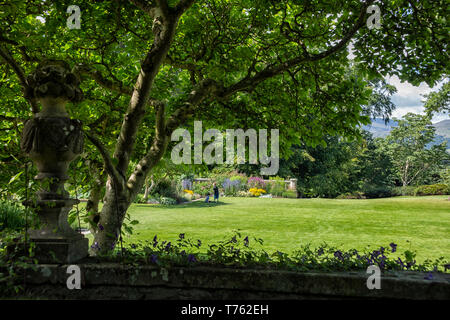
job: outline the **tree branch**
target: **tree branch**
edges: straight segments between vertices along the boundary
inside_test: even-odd
[[[157,74],[158,74],[160,67],[166,58],[168,52],[173,41],[178,20],[178,17],[170,16],[161,20],[159,17],[154,18],[154,27],[153,25],[154,39],[152,47],[141,64],[141,69],[133,89],[127,112],[124,118],[114,154],[114,157],[118,159],[117,169],[124,174],[127,170],[131,154],[133,150],[138,128],[145,114],[145,108],[148,104],[152,87]]]
[[[277,66],[272,65],[257,73],[252,77],[246,77],[237,83],[229,87],[221,93],[224,95],[221,97],[227,97],[237,92],[256,87],[260,83],[267,79],[271,78],[282,73],[291,68],[305,62],[312,62],[324,59],[341,50],[345,47],[360,28],[365,25],[366,10],[369,5],[375,1],[373,0],[369,0],[361,8],[357,21],[342,39],[336,45],[318,54],[313,55],[306,53],[302,56],[291,59]]]
[[[154,2],[153,4],[153,1],[137,0],[130,0],[130,2],[134,4],[137,7],[152,17],[153,17],[153,10],[156,6]]]
[[[88,75],[94,80],[101,86],[109,90],[121,93],[122,94],[131,95],[132,91],[132,88],[128,87],[119,81],[113,81],[104,77],[102,73],[91,66],[83,64],[80,64],[74,67],[74,71],[81,75]]]
[[[8,51],[7,49],[0,45],[0,56],[4,59],[7,64],[9,64],[16,74],[23,88],[23,92],[28,86],[28,84],[25,73],[21,66],[17,63]],[[37,113],[39,112],[39,108],[35,99],[28,99],[26,100],[30,103],[31,107],[33,113]]]
[[[169,137],[166,131],[165,114],[165,107],[164,103],[160,103],[157,107],[156,117],[155,132],[155,137],[153,141],[152,145],[149,151],[139,162],[136,166],[133,173],[128,180],[127,185],[128,189],[134,194],[137,194],[144,184],[145,183],[145,179],[149,171],[158,163],[165,153],[167,148],[168,142]]]
[[[105,163],[105,168],[108,174],[111,178],[113,181],[114,185],[118,188],[123,188],[124,186],[124,177],[120,175],[119,171],[116,169],[108,152],[103,144],[94,136],[84,131],[84,132],[86,136],[99,151]]]
[[[178,4],[175,7],[175,11],[178,16],[180,16],[185,12],[192,6],[195,1],[196,0],[180,0]]]

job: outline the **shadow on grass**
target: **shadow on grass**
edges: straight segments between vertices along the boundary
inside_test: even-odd
[[[135,207],[142,208],[147,208],[151,207],[162,208],[176,209],[191,208],[208,208],[226,205],[228,205],[231,203],[220,202],[220,201],[216,203],[214,202],[205,203],[204,201],[194,201],[196,202],[191,202],[174,205],[170,205],[150,204],[135,204]]]

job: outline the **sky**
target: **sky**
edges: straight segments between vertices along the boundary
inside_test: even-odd
[[[416,87],[407,82],[401,82],[397,76],[393,76],[386,79],[390,84],[394,85],[397,89],[397,93],[392,96],[392,102],[396,105],[396,109],[393,112],[392,117],[400,118],[409,112],[424,114],[423,100],[426,99],[422,96],[425,94],[429,94],[430,92],[439,90],[442,86],[443,82],[437,84],[435,87],[431,88],[425,83],[423,83]],[[444,114],[435,114],[432,120],[433,124],[434,123],[444,120],[450,119],[449,114]]]

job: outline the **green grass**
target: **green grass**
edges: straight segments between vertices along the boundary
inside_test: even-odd
[[[200,239],[205,243],[215,243],[229,236],[233,230],[240,229],[243,236],[258,237],[264,239],[264,249],[269,252],[278,250],[289,253],[304,244],[311,243],[315,248],[324,242],[343,249],[354,248],[360,250],[365,249],[369,246],[374,249],[383,246],[388,247],[391,242],[398,244],[398,251],[416,250],[418,263],[428,258],[432,259],[443,256],[450,261],[450,201],[447,201],[448,196],[430,196],[428,197],[400,197],[384,199],[356,200],[314,199],[221,198],[220,204],[207,204],[202,202],[173,206],[134,204],[129,210],[132,219],[137,219],[140,223],[136,225],[133,235],[124,239],[128,243],[144,240],[152,240],[155,234],[161,239],[172,241],[177,239],[180,233],[185,233],[187,238]]]

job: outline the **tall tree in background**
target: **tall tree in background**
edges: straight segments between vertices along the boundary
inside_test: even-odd
[[[358,136],[357,125],[369,123],[369,117],[362,111],[372,93],[367,81],[395,74],[401,79],[416,84],[424,81],[432,86],[447,72],[449,63],[446,22],[442,9],[447,5],[445,1],[425,0],[418,3],[406,0],[373,1],[285,1],[251,0],[113,0],[98,2],[83,0],[77,2],[82,11],[81,29],[69,30],[66,26],[68,1],[0,1],[0,36],[2,119],[19,130],[8,130],[8,140],[18,143],[21,119],[28,118],[40,108],[35,101],[26,101],[20,93],[28,87],[26,75],[41,61],[50,58],[71,62],[82,78],[83,91],[89,99],[71,109],[71,115],[84,121],[86,134],[101,156],[107,175],[104,204],[98,219],[103,227],[95,232],[95,241],[102,252],[113,248],[127,209],[143,186],[146,178],[168,149],[171,134],[177,127],[189,125],[189,119],[203,120],[220,128],[280,128],[282,152],[301,142],[311,145],[319,144],[325,135]],[[381,29],[369,29],[366,24],[371,14],[366,9],[375,2],[381,10]],[[348,56],[348,47],[351,42],[354,46],[355,67]]]
[[[416,185],[431,171],[442,166],[445,160],[450,159],[449,155],[446,151],[446,143],[438,145],[429,146],[435,136],[435,129],[432,125],[430,117],[411,113],[407,113],[401,120],[397,120],[398,124],[382,142],[382,149],[391,157],[395,170],[395,174],[403,186]]]

